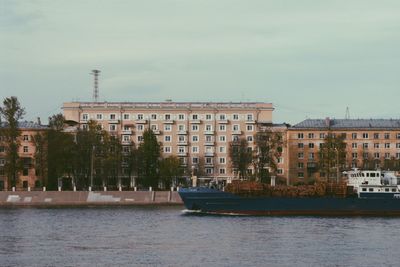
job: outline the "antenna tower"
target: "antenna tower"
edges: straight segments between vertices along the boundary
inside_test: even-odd
[[[100,71],[95,69],[94,71],[93,69],[91,74],[94,76],[94,80],[93,97],[93,101],[96,102],[98,101],[99,94],[98,83],[98,78]]]
[[[346,107],[346,110],[345,119],[350,119],[350,114],[349,107]]]

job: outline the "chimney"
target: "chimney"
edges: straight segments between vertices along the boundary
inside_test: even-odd
[[[328,117],[326,117],[325,120],[326,127],[328,127],[329,128],[331,124],[330,118]]]
[[[37,124],[40,125],[41,125],[41,121],[40,117],[37,117]]]

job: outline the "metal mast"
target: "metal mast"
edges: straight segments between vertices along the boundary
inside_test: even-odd
[[[94,80],[93,97],[93,101],[96,102],[98,101],[99,94],[98,83],[98,78],[100,71],[95,69],[94,71],[93,69],[91,74],[94,76]]]
[[[350,119],[350,114],[349,107],[347,107],[346,110],[345,119]]]

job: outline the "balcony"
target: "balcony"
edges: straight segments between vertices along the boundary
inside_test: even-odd
[[[147,122],[147,120],[145,119],[139,119],[134,122],[137,124],[146,124]]]
[[[130,140],[123,140],[121,141],[122,145],[128,145],[132,144],[132,141]]]
[[[214,152],[205,152],[204,156],[205,155],[207,157],[213,157],[214,156]]]
[[[117,119],[109,119],[108,122],[110,124],[118,124],[120,121]]]
[[[156,130],[152,130],[155,135],[160,135],[161,133],[162,132],[158,129]]]
[[[309,169],[313,169],[317,168],[317,163],[315,162],[307,162],[307,168]]]
[[[191,122],[189,123],[194,124],[199,124],[202,122],[198,119],[193,119],[189,121]]]
[[[254,120],[246,120],[245,123],[248,124],[254,124],[257,122]]]
[[[180,130],[176,133],[179,135],[187,135],[187,131],[185,130]]]
[[[122,130],[121,134],[122,133],[124,135],[132,135],[133,133],[133,131],[131,130]]]
[[[203,134],[208,135],[214,135],[215,132],[211,130],[207,130],[203,132],[205,133]]]
[[[189,144],[188,143],[187,141],[178,141],[177,145],[181,145],[185,146]]]
[[[205,141],[204,145],[205,143],[205,146],[214,146],[215,144],[215,142],[213,141]]]
[[[232,135],[241,135],[242,133],[242,131],[238,130],[234,130],[233,132],[232,130]]]
[[[173,124],[174,122],[175,121],[171,119],[167,119],[162,122],[165,124]]]
[[[186,152],[178,152],[177,155],[181,157],[186,157],[188,153]]]
[[[214,167],[214,163],[212,162],[208,163],[205,163],[204,166],[207,167]]]
[[[222,124],[227,124],[230,122],[226,119],[222,119],[217,121],[219,122],[217,123]]]

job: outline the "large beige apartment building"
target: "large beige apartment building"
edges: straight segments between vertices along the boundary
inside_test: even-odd
[[[287,144],[289,151],[287,160],[289,161],[289,178],[292,183],[300,181],[307,181],[311,179],[327,179],[326,175],[318,169],[319,155],[319,149],[327,134],[343,135],[345,137],[346,149],[346,162],[344,169],[358,168],[369,169],[387,169],[393,168],[391,162],[400,160],[400,120],[388,119],[327,119],[307,119],[289,128],[287,136],[288,139]]]
[[[261,127],[273,126],[272,121],[272,114],[274,109],[271,103],[251,102],[238,103],[228,102],[219,103],[215,102],[177,102],[167,101],[165,102],[71,102],[63,104],[63,112],[66,120],[77,123],[78,127],[85,128],[89,120],[96,120],[106,130],[112,134],[120,137],[122,145],[141,143],[143,131],[147,128],[151,128],[161,143],[163,156],[175,155],[179,157],[182,164],[189,169],[197,165],[202,161],[204,166],[203,172],[205,176],[226,179],[235,175],[231,169],[229,157],[229,142],[244,136],[248,141],[250,146],[254,148],[254,136]],[[278,165],[280,175],[284,175],[287,162],[281,159]],[[286,131],[286,127],[279,125],[276,129]]]
[[[42,186],[41,178],[36,175],[34,160],[35,156],[36,148],[33,141],[33,137],[38,133],[46,131],[48,127],[35,122],[21,121],[18,126],[19,126],[20,132],[19,140],[20,144],[18,153],[21,160],[21,169],[18,173],[17,177],[16,186],[18,188],[31,188],[38,187]],[[6,174],[5,170],[6,158],[6,142],[4,136],[0,136],[0,190],[10,188]],[[5,127],[4,123],[1,127]]]

